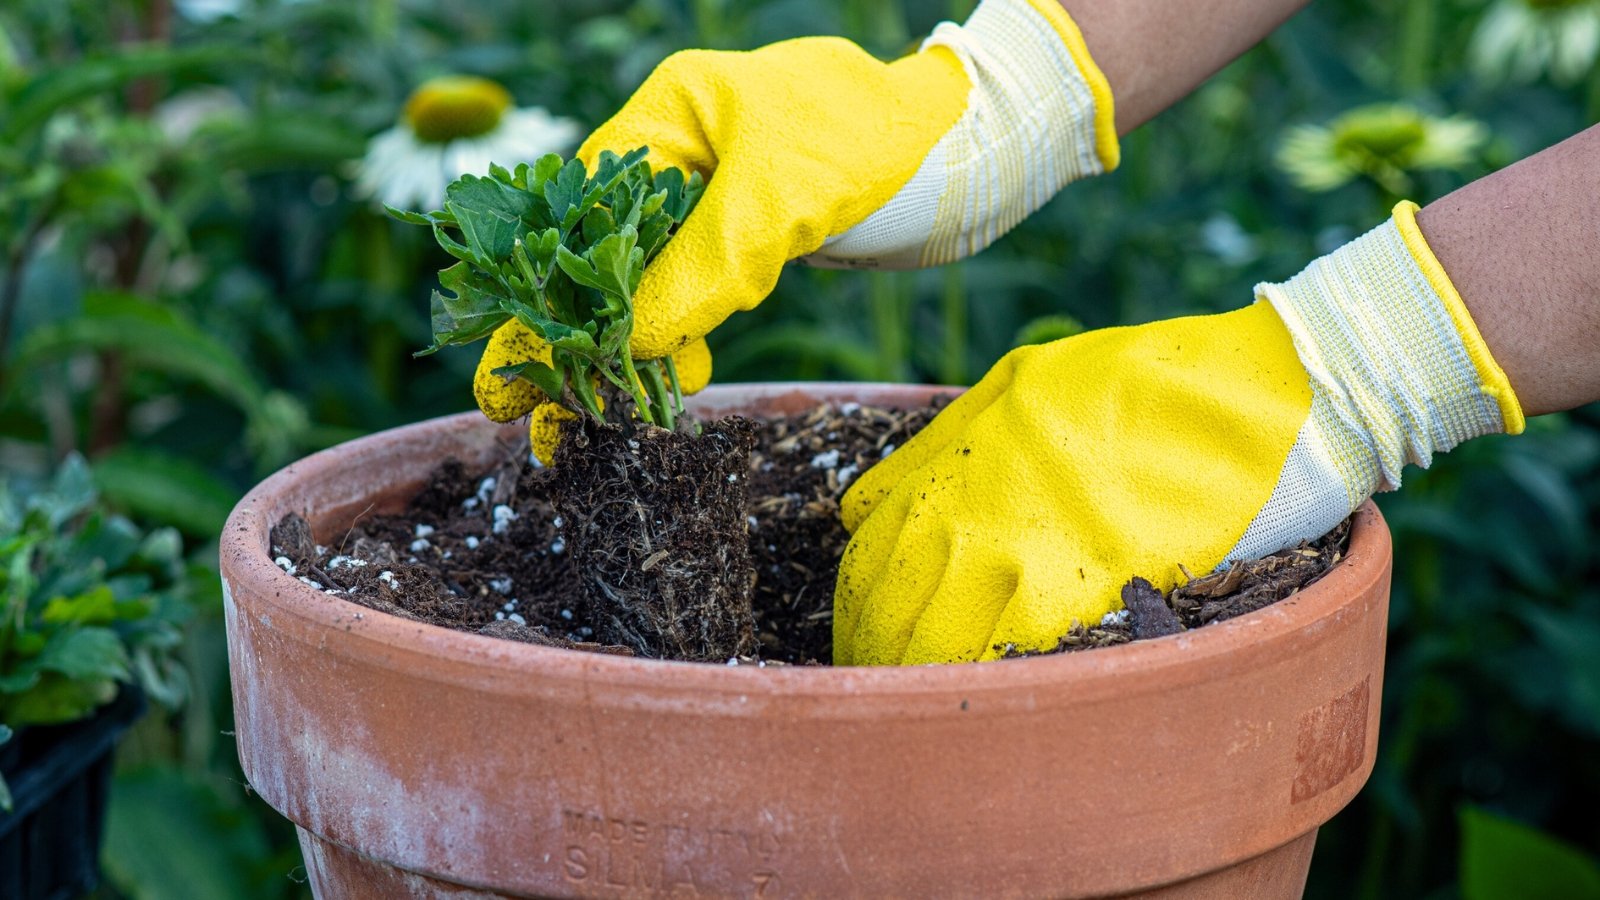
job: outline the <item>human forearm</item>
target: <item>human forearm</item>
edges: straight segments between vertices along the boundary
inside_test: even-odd
[[[1600,399],[1600,224],[1600,125],[1454,192],[1424,208],[1418,223],[1473,317],[1496,360],[1504,370],[1528,415],[1564,410]]]
[[[1192,0],[1182,3],[1171,0],[1061,0],[1062,5],[1078,24],[1091,55],[1107,77],[1115,102],[1117,133],[1126,134],[1190,92],[1204,80],[1251,47],[1306,4],[1310,0]]]

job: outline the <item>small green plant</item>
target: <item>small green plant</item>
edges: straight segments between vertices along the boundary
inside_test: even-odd
[[[684,406],[672,359],[634,360],[628,346],[633,330],[634,295],[644,270],[691,211],[705,186],[698,172],[687,177],[675,167],[653,172],[643,147],[620,156],[603,152],[592,175],[581,161],[552,154],[511,170],[492,165],[489,177],[463,176],[448,186],[443,210],[427,213],[388,210],[403,221],[431,227],[440,246],[459,261],[439,274],[443,289],[432,296],[433,344],[418,355],[483,339],[513,317],[551,346],[551,363],[532,360],[494,370],[505,378],[525,378],[566,409],[602,420],[608,410],[615,421],[626,421],[627,410],[603,401],[602,392],[631,398],[634,413],[643,422],[673,429]]]
[[[178,533],[169,528],[143,533],[130,521],[102,510],[87,466],[80,457],[71,456],[45,488],[32,491],[0,480],[0,739],[25,726],[67,722],[89,716],[116,696],[119,684],[137,682],[156,700],[172,707],[182,700],[187,682],[173,655],[181,639],[178,625],[186,610],[186,572]],[[0,809],[9,808],[10,795],[0,779]]]

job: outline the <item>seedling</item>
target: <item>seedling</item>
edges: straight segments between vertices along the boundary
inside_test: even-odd
[[[439,273],[442,289],[431,296],[433,343],[418,356],[483,339],[513,317],[551,346],[551,363],[530,360],[494,370],[503,377],[526,379],[567,410],[602,421],[627,422],[630,410],[642,422],[673,429],[683,410],[682,394],[671,357],[635,361],[628,346],[634,326],[634,296],[644,270],[695,206],[705,186],[701,177],[672,167],[653,172],[643,146],[622,156],[603,151],[591,175],[582,161],[551,154],[511,170],[493,164],[487,177],[464,175],[448,187],[443,210],[425,213],[388,209],[399,220],[430,227],[439,245],[459,261]],[[604,394],[629,398],[632,404],[606,403]]]

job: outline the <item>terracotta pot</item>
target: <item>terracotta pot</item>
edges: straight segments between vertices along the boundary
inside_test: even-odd
[[[239,753],[252,788],[298,826],[312,883],[319,898],[626,896],[844,897],[867,896],[1290,898],[1301,895],[1317,828],[1349,802],[1371,772],[1376,746],[1391,556],[1389,533],[1374,506],[1359,511],[1347,560],[1302,594],[1245,617],[1185,634],[1078,654],[968,665],[890,669],[717,667],[555,650],[437,628],[368,610],[317,591],[282,573],[268,557],[268,527],[288,511],[307,515],[320,541],[334,543],[359,516],[399,509],[446,455],[486,466],[516,434],[468,413],[379,434],[312,456],[274,475],[245,497],[229,520],[220,545]],[[924,401],[936,389],[861,385],[714,386],[696,401],[701,410],[800,411],[823,399],[904,406]]]

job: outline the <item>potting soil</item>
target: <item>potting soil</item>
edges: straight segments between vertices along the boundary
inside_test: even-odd
[[[271,531],[272,552],[280,568],[328,594],[412,620],[531,643],[588,651],[635,654],[642,648],[601,639],[611,633],[572,569],[568,523],[555,509],[555,472],[529,464],[525,446],[488,471],[469,473],[459,461],[445,460],[403,514],[362,518],[316,541],[301,518],[288,515]],[[937,407],[901,411],[848,404],[820,406],[805,414],[758,421],[748,467],[745,523],[753,573],[728,572],[729,579],[754,579],[751,594],[755,643],[731,661],[755,664],[826,664],[831,660],[832,593],[840,559],[849,539],[838,518],[838,501],[853,480],[920,430],[939,411]],[[1343,557],[1349,522],[1317,541],[1189,582],[1165,597],[1138,578],[1124,590],[1125,609],[1098,623],[1077,624],[1049,651],[998,648],[1015,657],[1091,649],[1198,627],[1261,608],[1307,586]]]

